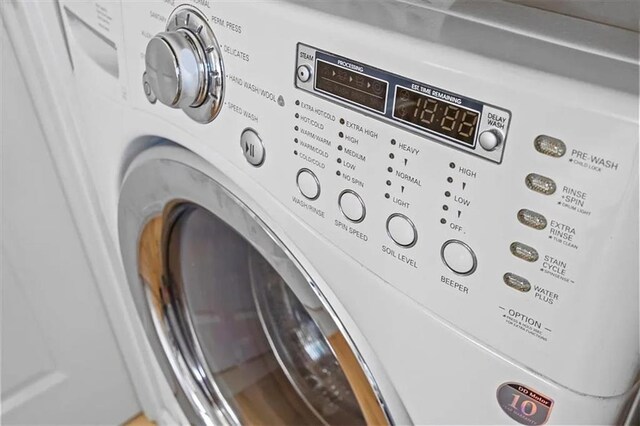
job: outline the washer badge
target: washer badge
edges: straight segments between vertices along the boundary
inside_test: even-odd
[[[549,418],[554,402],[553,400],[532,389],[517,383],[509,382],[503,384],[498,388],[496,396],[499,404],[503,411],[510,417],[520,423],[526,425],[544,425]]]

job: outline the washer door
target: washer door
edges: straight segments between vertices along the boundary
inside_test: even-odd
[[[132,294],[152,347],[188,420],[194,424],[240,423],[245,424],[325,424],[329,425],[388,424],[384,406],[375,385],[336,317],[309,276],[282,243],[251,210],[210,177],[179,161],[152,159],[135,163],[128,173],[121,193],[119,216],[121,250]]]

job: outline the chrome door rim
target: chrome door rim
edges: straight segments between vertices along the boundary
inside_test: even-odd
[[[240,422],[216,386],[215,381],[197,381],[194,377],[214,377],[206,369],[206,362],[198,363],[194,372],[194,364],[184,357],[181,342],[177,342],[170,330],[170,316],[153,314],[159,312],[154,304],[154,296],[138,271],[139,241],[141,232],[152,219],[166,216],[177,203],[190,202],[211,212],[228,224],[248,241],[268,260],[287,283],[298,282],[289,278],[292,273],[304,276],[305,288],[290,288],[296,296],[304,298],[304,293],[310,291],[322,304],[346,340],[374,395],[385,422],[390,424],[390,418],[379,390],[368,368],[354,346],[348,334],[315,283],[293,255],[259,217],[241,201],[215,180],[185,162],[149,156],[146,160],[135,161],[126,174],[122,188],[119,207],[119,229],[121,250],[124,264],[134,301],[149,341],[165,375],[171,382],[178,385],[174,390],[179,403],[191,423],[219,424]],[[193,356],[202,360],[202,354],[196,341]],[[273,258],[273,252],[285,254],[285,258]]]

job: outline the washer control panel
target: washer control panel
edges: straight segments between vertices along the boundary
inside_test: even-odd
[[[362,112],[376,118],[424,136],[430,140],[436,141],[499,163],[502,159],[512,113],[507,110],[420,82],[413,80],[299,43],[297,47],[296,87]]]

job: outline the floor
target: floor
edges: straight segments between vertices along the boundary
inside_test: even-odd
[[[145,415],[141,413],[135,417],[123,424],[125,425],[122,426],[155,426],[155,423],[149,420]]]

